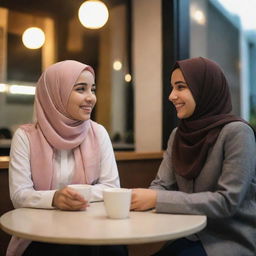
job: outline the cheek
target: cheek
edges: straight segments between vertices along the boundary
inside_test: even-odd
[[[68,102],[67,106],[67,110],[70,112],[71,110],[71,112],[76,108],[78,100],[77,101],[77,97],[75,97],[72,95],[71,95]]]
[[[186,101],[189,102],[190,107],[193,107],[193,109],[195,105],[195,101],[191,93],[189,91],[186,95]]]
[[[193,114],[195,110],[196,106],[195,102],[192,98],[192,100],[190,100],[190,102],[189,106],[191,114]]]
[[[94,106],[96,104],[97,100],[96,94],[95,96],[94,94],[93,100],[94,102]]]

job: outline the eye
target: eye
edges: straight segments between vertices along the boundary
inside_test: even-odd
[[[82,87],[76,87],[75,91],[80,92],[84,92],[85,90],[84,86],[80,86]]]
[[[94,86],[91,88],[91,91],[94,95],[96,92],[96,86]]]
[[[184,85],[178,85],[177,88],[179,90],[185,89],[187,87]]]

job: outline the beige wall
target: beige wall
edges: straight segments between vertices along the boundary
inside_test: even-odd
[[[132,47],[133,51],[132,55],[133,63],[133,73],[135,93],[135,147],[137,151],[156,151],[161,150],[162,134],[162,63],[161,20],[161,0],[133,0],[133,18],[132,29],[133,33],[132,38],[133,38]]]

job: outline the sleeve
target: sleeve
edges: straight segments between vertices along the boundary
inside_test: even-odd
[[[103,200],[103,195],[102,193],[104,188],[115,187],[120,187],[120,183],[118,171],[114,153],[111,141],[108,134],[106,130],[103,126],[99,125],[99,139],[100,143],[101,159],[101,167],[100,176],[98,181],[97,184],[93,185],[92,190],[91,202],[92,201],[99,201]]]
[[[15,133],[12,140],[10,155],[9,174],[9,180],[10,196],[13,204],[15,208],[24,207],[41,208],[52,209],[52,201],[55,190],[43,191],[36,191],[31,177],[30,160],[30,151],[28,138],[23,130],[19,128]]]
[[[163,159],[158,170],[157,174],[155,179],[151,182],[150,189],[161,190],[177,190],[176,181],[175,176],[173,170],[171,158],[172,150],[172,145],[175,133],[175,129],[171,134],[169,139],[168,141],[168,145],[167,149],[164,153]]]
[[[249,192],[249,189],[255,178],[256,157],[255,137],[252,130],[248,125],[242,124],[240,125],[234,125],[225,132],[225,137],[222,145],[224,154],[222,162],[222,167],[221,174],[218,180],[217,186],[215,191],[208,191],[189,194],[177,191],[159,191],[157,201],[156,211],[159,212],[178,213],[189,214],[203,214],[211,218],[224,218],[232,216],[237,212],[241,204]]]

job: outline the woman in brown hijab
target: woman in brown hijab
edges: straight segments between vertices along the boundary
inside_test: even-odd
[[[171,242],[155,255],[190,256],[214,256],[218,255],[225,256],[256,256],[256,148],[254,131],[244,120],[231,114],[232,107],[230,94],[227,81],[220,67],[214,62],[208,59],[200,57],[180,61],[176,63],[171,71],[171,83],[172,91],[169,96],[169,100],[174,104],[180,121],[178,127],[171,133],[168,143],[168,147],[155,179],[151,184],[150,189],[133,189],[131,209],[140,211],[155,208],[157,212],[179,214],[198,214],[207,216],[207,225],[205,229],[195,235]]]

